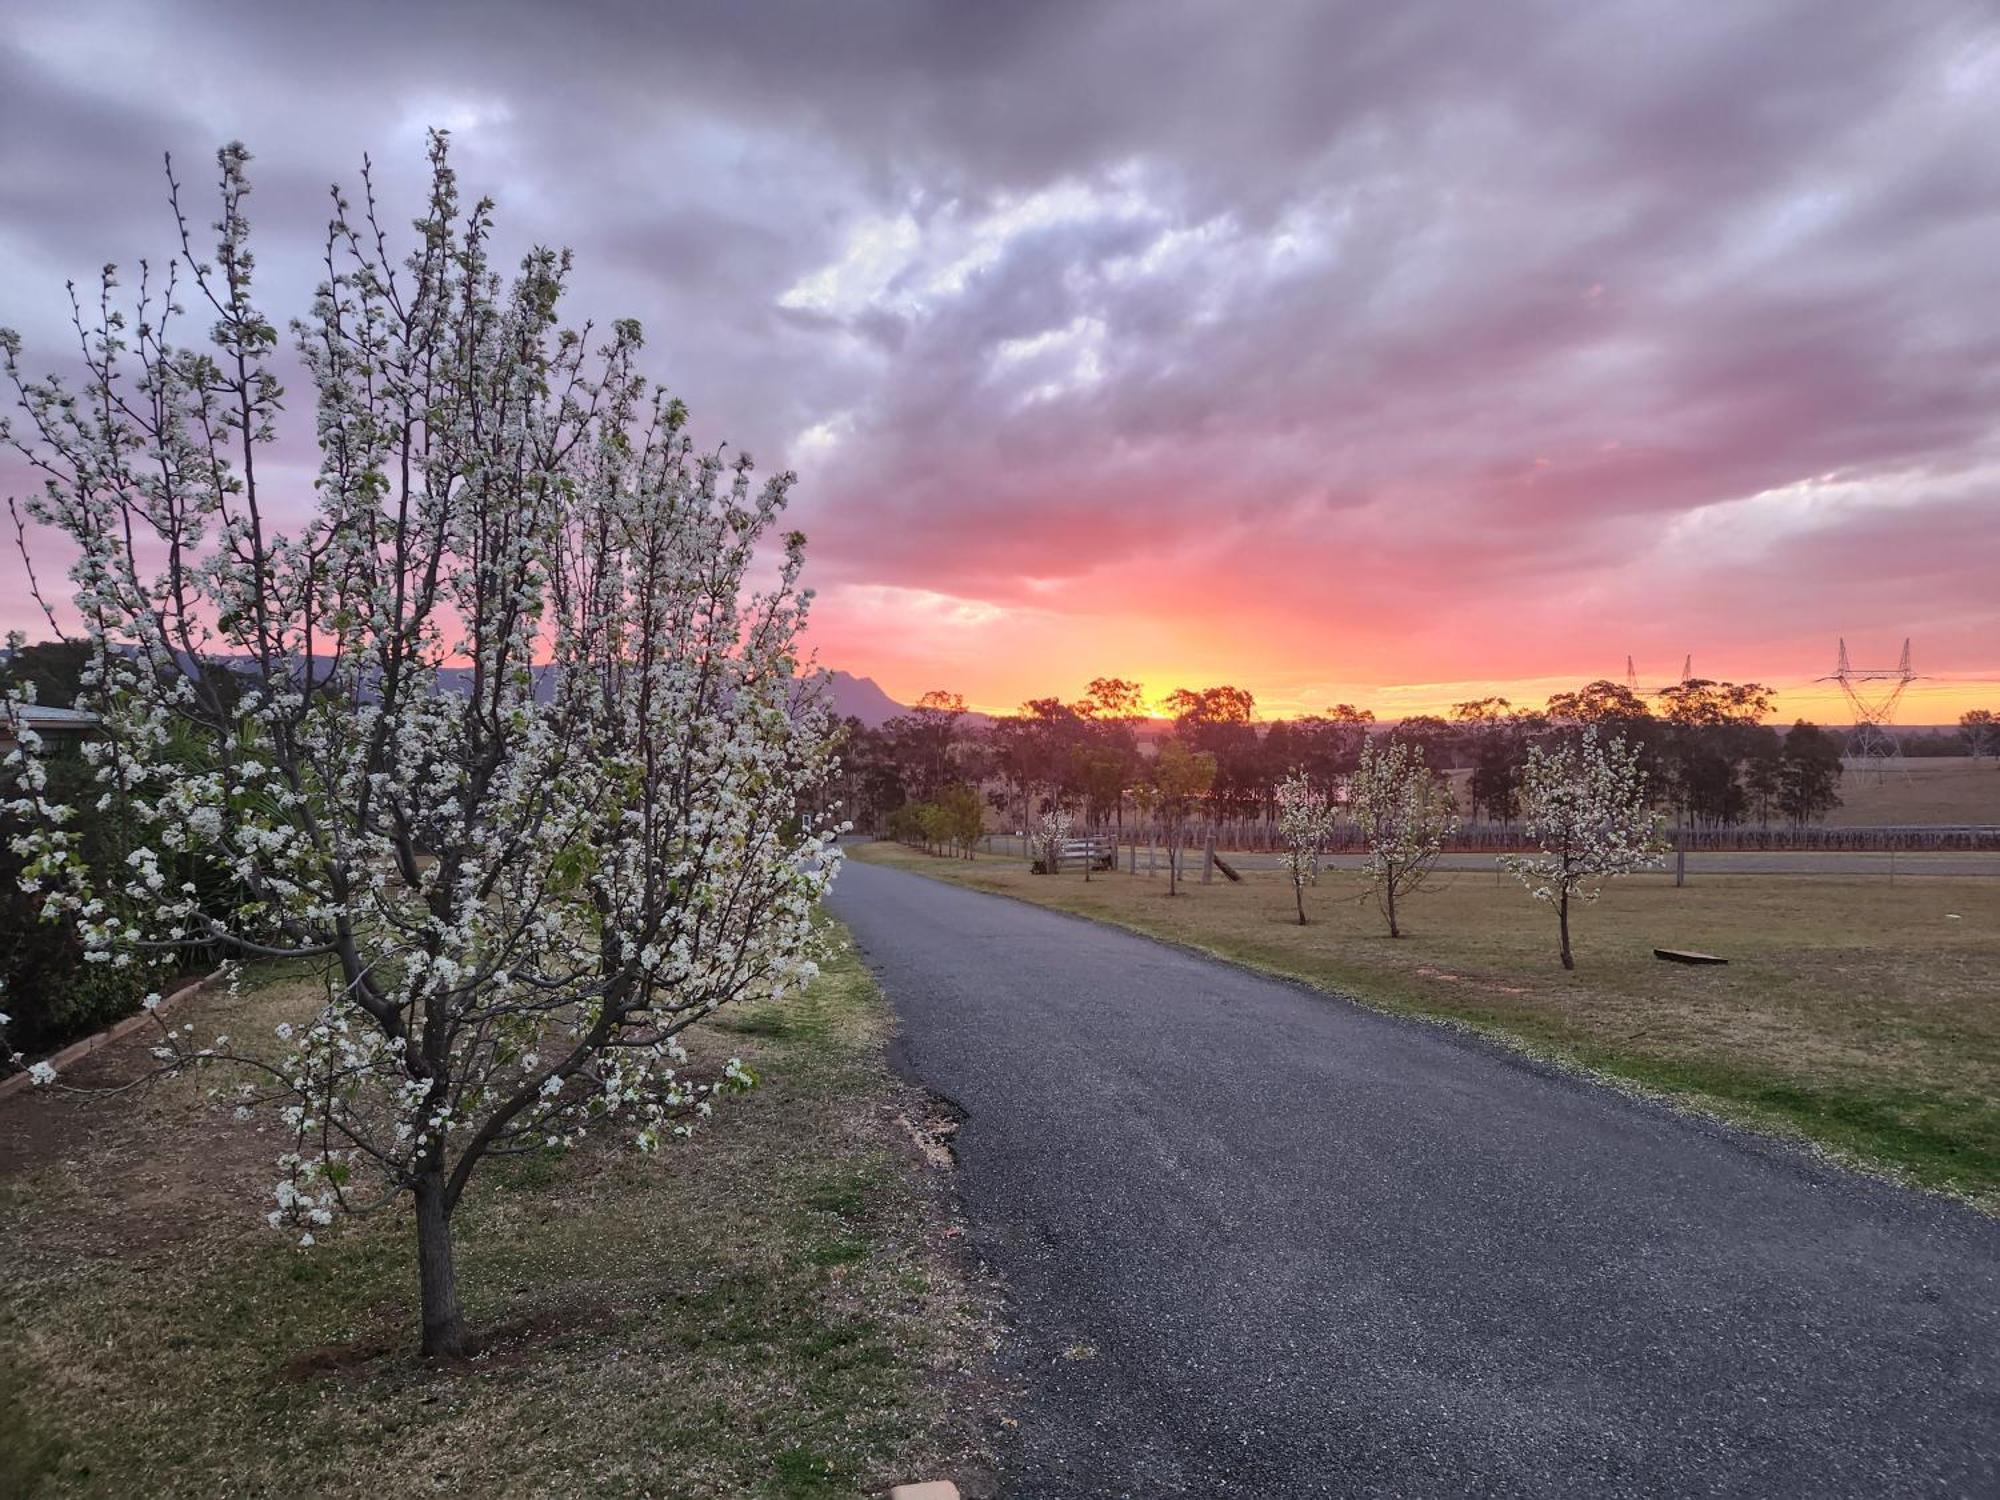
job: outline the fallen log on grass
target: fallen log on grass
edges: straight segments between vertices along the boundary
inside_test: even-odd
[[[1653,951],[1656,958],[1664,961],[1694,965],[1726,965],[1730,960],[1720,956],[1696,951],[1655,948]]]

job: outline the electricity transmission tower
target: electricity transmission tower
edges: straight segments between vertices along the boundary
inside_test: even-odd
[[[1625,681],[1629,690],[1638,694],[1638,676],[1632,655],[1628,654],[1626,665]],[[1690,652],[1685,658],[1683,669],[1679,681],[1683,685],[1692,680],[1692,657]]]
[[[1846,749],[1847,757],[1862,769],[1872,768],[1880,779],[1892,765],[1904,770],[1899,744],[1891,729],[1894,712],[1915,675],[1911,669],[1910,642],[1906,638],[1897,667],[1853,667],[1843,637],[1840,641],[1836,672],[1818,680],[1838,682],[1853,711],[1854,721]]]

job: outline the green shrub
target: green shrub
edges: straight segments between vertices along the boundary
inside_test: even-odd
[[[73,920],[43,921],[44,893],[22,891],[19,882],[24,861],[11,845],[21,821],[0,817],[0,987],[0,1009],[11,1017],[6,1039],[10,1048],[30,1055],[45,1052],[132,1013],[159,976],[85,961],[83,941]],[[49,763],[51,794],[78,809],[74,825],[94,867],[103,868],[123,842],[111,820],[94,810],[85,794],[89,767],[65,754]]]

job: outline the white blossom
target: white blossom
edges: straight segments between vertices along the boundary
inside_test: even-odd
[[[1376,896],[1394,938],[1402,936],[1397,903],[1405,896],[1421,889],[1433,872],[1457,813],[1448,785],[1426,764],[1421,748],[1396,739],[1382,745],[1364,739],[1358,767],[1345,781],[1349,808],[1364,841],[1363,880]]]
[[[1069,810],[1058,805],[1042,813],[1038,821],[1036,831],[1037,842],[1041,848],[1043,868],[1046,873],[1054,874],[1060,871],[1063,847],[1069,840],[1074,824],[1074,818]]]
[[[1303,926],[1306,921],[1303,892],[1306,886],[1317,883],[1324,846],[1334,831],[1335,811],[1332,802],[1302,771],[1293,771],[1277,787],[1278,829],[1283,847],[1280,858],[1293,886],[1298,922]]]
[[[1577,736],[1551,745],[1531,744],[1523,771],[1524,832],[1539,845],[1539,854],[1502,856],[1499,863],[1517,876],[1535,899],[1550,902],[1558,908],[1561,962],[1566,969],[1575,968],[1569,932],[1572,898],[1594,903],[1606,879],[1664,865],[1661,819],[1652,809],[1636,751],[1620,736],[1600,745],[1594,725]]]
[[[80,705],[100,714],[92,797],[135,831],[119,869],[87,870],[32,733],[20,734],[24,880],[81,931],[89,962],[166,969],[192,950],[295,959],[324,977],[324,1004],[308,1026],[277,1028],[278,1055],[161,1026],[170,1067],[230,1057],[271,1089],[289,1137],[271,1222],[310,1227],[385,1190],[449,1212],[487,1150],[573,1146],[592,1125],[626,1121],[644,1143],[673,1137],[748,1073],[696,1087],[675,1074],[674,1036],[724,1003],[786,991],[811,971],[814,909],[841,862],[825,790],[834,761],[817,675],[798,654],[812,594],[801,585],[805,539],[780,528],[793,476],[754,483],[750,459],[695,446],[684,408],[641,377],[636,323],[581,337],[557,323],[567,257],[533,251],[508,285],[491,259],[489,207],[462,202],[440,137],[415,249],[401,262],[383,250],[372,200],[333,199],[324,284],[291,332],[315,408],[320,467],[312,492],[284,490],[288,465],[248,460],[279,440],[278,327],[256,307],[245,213],[247,152],[220,152],[223,203],[214,258],[182,260],[166,286],[142,280],[133,310],[83,321],[89,399],[22,370],[20,339],[0,330],[0,362],[25,417],[9,436],[50,481],[25,507],[75,555],[69,578],[90,653]],[[182,302],[200,302],[206,345],[182,342]]]

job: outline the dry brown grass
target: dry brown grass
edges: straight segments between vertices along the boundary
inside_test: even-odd
[[[1011,861],[937,861],[894,845],[876,844],[862,855],[1121,924],[1358,997],[1370,1004],[1468,1023],[1544,1052],[1815,1140],[1913,1179],[2000,1205],[2000,878],[1703,877],[1678,890],[1662,875],[1614,882],[1601,902],[1576,916],[1577,972],[1558,967],[1554,913],[1499,874],[1445,874],[1401,912],[1411,935],[1393,942],[1351,872],[1329,872],[1307,896],[1311,925],[1298,927],[1284,875],[1253,871],[1241,885],[1194,883],[1169,901],[1163,876],[1034,877]],[[1683,967],[1654,960],[1654,947],[1691,948],[1728,956],[1727,967]]]
[[[265,1229],[259,1216],[278,1139],[217,1114],[193,1079],[106,1101],[18,1098],[0,1114],[0,1493],[371,1496],[412,1492],[484,1495],[843,1496],[940,1471],[986,1474],[983,1365],[996,1329],[992,1292],[960,1262],[946,1173],[927,1163],[907,1125],[926,1105],[885,1070],[881,998],[839,938],[841,953],[805,995],[726,1016],[693,1041],[698,1059],[741,1054],[763,1081],[692,1141],[647,1160],[609,1140],[570,1157],[524,1159],[483,1173],[461,1216],[461,1279],[487,1353],[451,1369],[415,1357],[411,1237],[400,1213],[334,1230],[310,1253]],[[189,1011],[199,1025],[246,1035],[309,1008],[307,988],[284,980]],[[140,1061],[108,1055],[92,1062],[103,1082]]]
[[[1877,775],[1850,769],[1839,785],[1843,805],[1830,813],[1827,823],[1845,827],[1897,825],[2000,824],[2000,759],[1942,758],[1909,760],[1904,768]]]
[[[1847,769],[1837,786],[1843,803],[1824,819],[1826,826],[1839,827],[2000,825],[2000,758],[1933,757],[1911,759],[1884,773]],[[1448,773],[1461,810],[1468,806],[1469,769],[1459,768]]]

